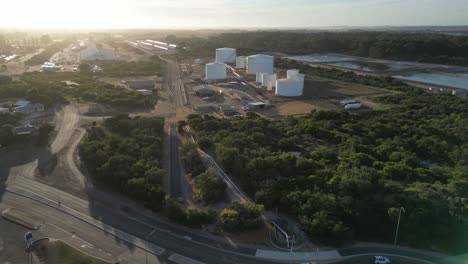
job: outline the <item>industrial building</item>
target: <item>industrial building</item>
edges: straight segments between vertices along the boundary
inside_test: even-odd
[[[216,92],[216,88],[209,85],[199,85],[201,86],[197,86],[193,88],[192,87],[192,92],[199,96],[211,96],[215,94]]]
[[[262,54],[258,54],[256,55],[248,56],[246,60],[246,66],[248,75],[249,74],[255,74],[258,72],[260,72],[273,73],[274,61],[274,57],[272,56]]]
[[[25,101],[22,100],[18,101],[14,104],[13,110],[15,113],[19,113],[28,114],[36,112],[40,112],[44,111],[44,105],[43,105],[39,103],[33,103],[29,101]]]
[[[235,63],[236,61],[236,49],[232,48],[220,48],[216,49],[216,57],[215,61],[219,63],[225,63],[223,64],[231,63]]]
[[[243,69],[247,68],[246,67],[246,57],[244,56],[238,56],[236,59],[236,68]]]
[[[226,64],[217,62],[212,62],[214,63],[210,63],[206,64],[206,80],[219,80],[226,79]]]
[[[101,48],[97,48],[95,44],[92,44],[88,43],[88,47],[80,52],[80,59],[82,62],[101,61],[114,61],[118,60],[117,56],[115,55],[115,51]]]

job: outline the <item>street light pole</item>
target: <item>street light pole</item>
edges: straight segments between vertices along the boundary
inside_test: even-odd
[[[156,227],[155,229],[151,231],[148,235],[145,240],[145,250],[146,248],[145,263],[147,264],[148,262],[148,245],[149,241],[148,241],[151,236],[157,231]]]
[[[405,214],[405,209],[402,207],[400,207],[398,219],[397,224],[395,236],[393,245],[396,246],[397,240],[399,229],[400,221],[401,217],[401,213],[404,212]]]

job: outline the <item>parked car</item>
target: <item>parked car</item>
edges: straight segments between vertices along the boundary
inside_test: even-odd
[[[374,259],[374,264],[389,264],[391,263],[389,259],[387,257],[383,256],[374,256],[373,261]]]

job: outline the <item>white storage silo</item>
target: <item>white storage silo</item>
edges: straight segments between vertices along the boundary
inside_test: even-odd
[[[267,87],[271,89],[271,87],[275,87],[276,86],[277,74],[267,73],[268,74],[263,74],[262,79],[262,85],[263,87]]]
[[[232,48],[219,48],[217,49],[216,50],[216,57],[215,61],[221,63],[235,63],[236,61],[236,49]]]
[[[257,72],[256,75],[256,82],[258,83],[262,83],[263,78],[263,74],[264,75],[269,73],[263,72]]]
[[[273,73],[274,57],[269,55],[257,54],[258,55],[254,55],[247,57],[246,63],[247,69],[247,73],[250,74],[255,74],[258,72],[262,72]]]
[[[236,59],[236,68],[239,68],[244,69],[246,66],[246,57],[244,56],[238,56]]]
[[[225,79],[226,77],[226,64],[222,63],[215,62],[211,63],[206,64],[206,79],[209,80],[218,80]]]
[[[299,70],[295,69],[289,69],[291,70],[287,70],[287,79],[289,79],[299,74]]]
[[[302,96],[303,94],[304,80],[300,78],[293,78],[291,79],[278,79],[276,82],[276,90],[275,94],[279,96],[291,97]]]

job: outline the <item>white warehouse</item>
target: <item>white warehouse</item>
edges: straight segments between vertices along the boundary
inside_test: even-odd
[[[216,57],[215,61],[219,63],[235,63],[236,61],[236,49],[232,48],[219,48],[217,49],[216,50]]]
[[[214,62],[212,63],[210,63],[206,64],[206,79],[209,80],[217,80],[226,79],[226,64],[222,63]]]
[[[236,59],[236,68],[244,69],[246,66],[246,57],[244,56],[238,56]]]
[[[258,72],[262,72],[273,73],[274,57],[269,55],[257,54],[258,55],[254,55],[247,57],[246,63],[247,71],[248,74],[255,74]]]

